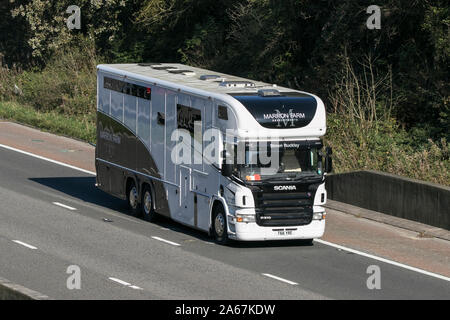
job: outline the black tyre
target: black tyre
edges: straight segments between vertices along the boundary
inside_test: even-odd
[[[140,213],[140,209],[139,196],[137,188],[135,183],[134,180],[130,180],[130,181],[127,186],[127,190],[126,192],[127,196],[127,200],[129,208],[130,211],[133,216],[138,216]]]
[[[141,203],[142,211],[142,215],[145,220],[150,222],[154,222],[157,218],[157,214],[154,209],[153,196],[152,191],[149,185],[145,185],[143,189]]]
[[[229,241],[227,229],[227,221],[225,211],[221,205],[220,205],[215,208],[215,210],[213,215],[212,228],[213,234],[216,242],[223,245],[227,244]]]

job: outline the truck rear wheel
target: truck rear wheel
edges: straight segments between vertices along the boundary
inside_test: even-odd
[[[153,222],[157,219],[157,215],[154,209],[153,196],[152,191],[150,186],[146,184],[143,189],[142,196],[142,202],[141,200],[142,208],[142,213],[143,217],[146,221]]]
[[[134,180],[130,180],[130,181],[127,185],[127,200],[130,211],[133,216],[135,216],[139,215],[140,211],[139,196],[137,188],[135,183]]]

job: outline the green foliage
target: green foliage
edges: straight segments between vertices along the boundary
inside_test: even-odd
[[[95,142],[96,136],[96,131],[95,114],[79,115],[70,115],[60,114],[59,112],[51,111],[42,112],[38,111],[32,107],[14,102],[0,102],[0,119],[12,120],[17,122],[22,123],[50,132],[80,139],[89,142]]]
[[[327,139],[336,149],[336,170],[341,171],[365,168],[383,170],[449,185],[448,146],[450,139],[450,35],[450,7],[447,0],[381,0],[377,3],[382,9],[381,30],[368,30],[366,8],[373,3],[367,0],[346,1],[334,0],[224,0],[220,1],[198,0],[83,0],[77,1],[12,0],[0,2],[0,96],[0,100],[13,100],[45,113],[91,118],[95,109],[95,66],[98,60],[118,63],[137,62],[181,62],[312,92],[324,99],[330,114]],[[69,31],[65,23],[67,7],[72,4],[80,5],[82,14],[82,29]]]
[[[88,40],[79,38],[78,47],[65,47],[56,53],[47,65],[41,72],[31,71],[27,71],[20,75],[17,80],[24,94],[18,97],[18,101],[33,106],[36,110],[43,111],[56,111],[70,115],[87,115],[95,113],[96,79],[96,75],[95,71],[97,58],[92,42]]]
[[[438,143],[429,140],[418,147],[411,140],[408,133],[392,120],[377,121],[375,127],[363,121],[358,121],[345,115],[330,114],[327,120],[327,134],[325,140],[326,144],[333,147],[335,166],[335,171],[339,173],[357,170],[377,170],[450,186],[450,145],[443,137]]]

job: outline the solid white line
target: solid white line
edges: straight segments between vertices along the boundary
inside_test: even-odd
[[[111,277],[108,278],[113,281],[123,285],[126,286],[131,286],[131,284],[119,279]]]
[[[53,204],[64,208],[72,211],[78,210],[75,208],[71,207],[67,205],[61,204],[63,203],[56,202],[52,202]]]
[[[33,246],[18,240],[11,240],[14,242],[21,245],[33,250],[35,250],[38,248]]]
[[[96,173],[91,171],[90,171],[77,167],[58,161],[54,160],[41,156],[28,152],[18,149],[8,146],[1,144],[0,143],[0,147],[13,151],[17,152],[33,157],[50,162],[56,164],[70,168],[76,170],[92,175],[96,175]]]
[[[316,242],[333,247],[339,249],[356,254],[373,259],[379,261],[399,267],[412,271],[413,271],[433,277],[450,282],[450,278],[439,274],[434,273],[407,265],[400,263],[384,258],[383,258],[366,253],[356,250],[339,245],[319,239],[314,239],[314,242]]]
[[[180,244],[167,240],[164,239],[159,237],[153,236],[151,237],[154,239],[160,241],[176,246],[180,246]]]
[[[291,285],[298,285],[298,283],[285,279],[270,274],[264,273],[262,273],[262,275],[281,281],[287,283]]]
[[[316,239],[313,241],[337,248],[376,260],[400,267],[413,271],[427,275],[447,281],[450,281],[450,278],[437,274],[403,264],[390,260],[372,255],[359,251],[342,246],[319,239]],[[0,147],[27,155],[33,157],[66,167],[86,173],[92,175],[96,175],[95,172],[90,171],[77,167],[61,162],[44,157],[28,152],[5,145],[1,144],[0,143]],[[179,244],[156,237],[151,237],[157,240],[172,244],[173,245],[179,246]]]

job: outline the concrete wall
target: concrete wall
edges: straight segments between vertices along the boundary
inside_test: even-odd
[[[364,208],[407,219],[450,230],[450,188],[443,186],[375,171],[358,171],[349,173],[337,174],[328,175],[326,179],[326,188],[330,199],[350,204]]]

